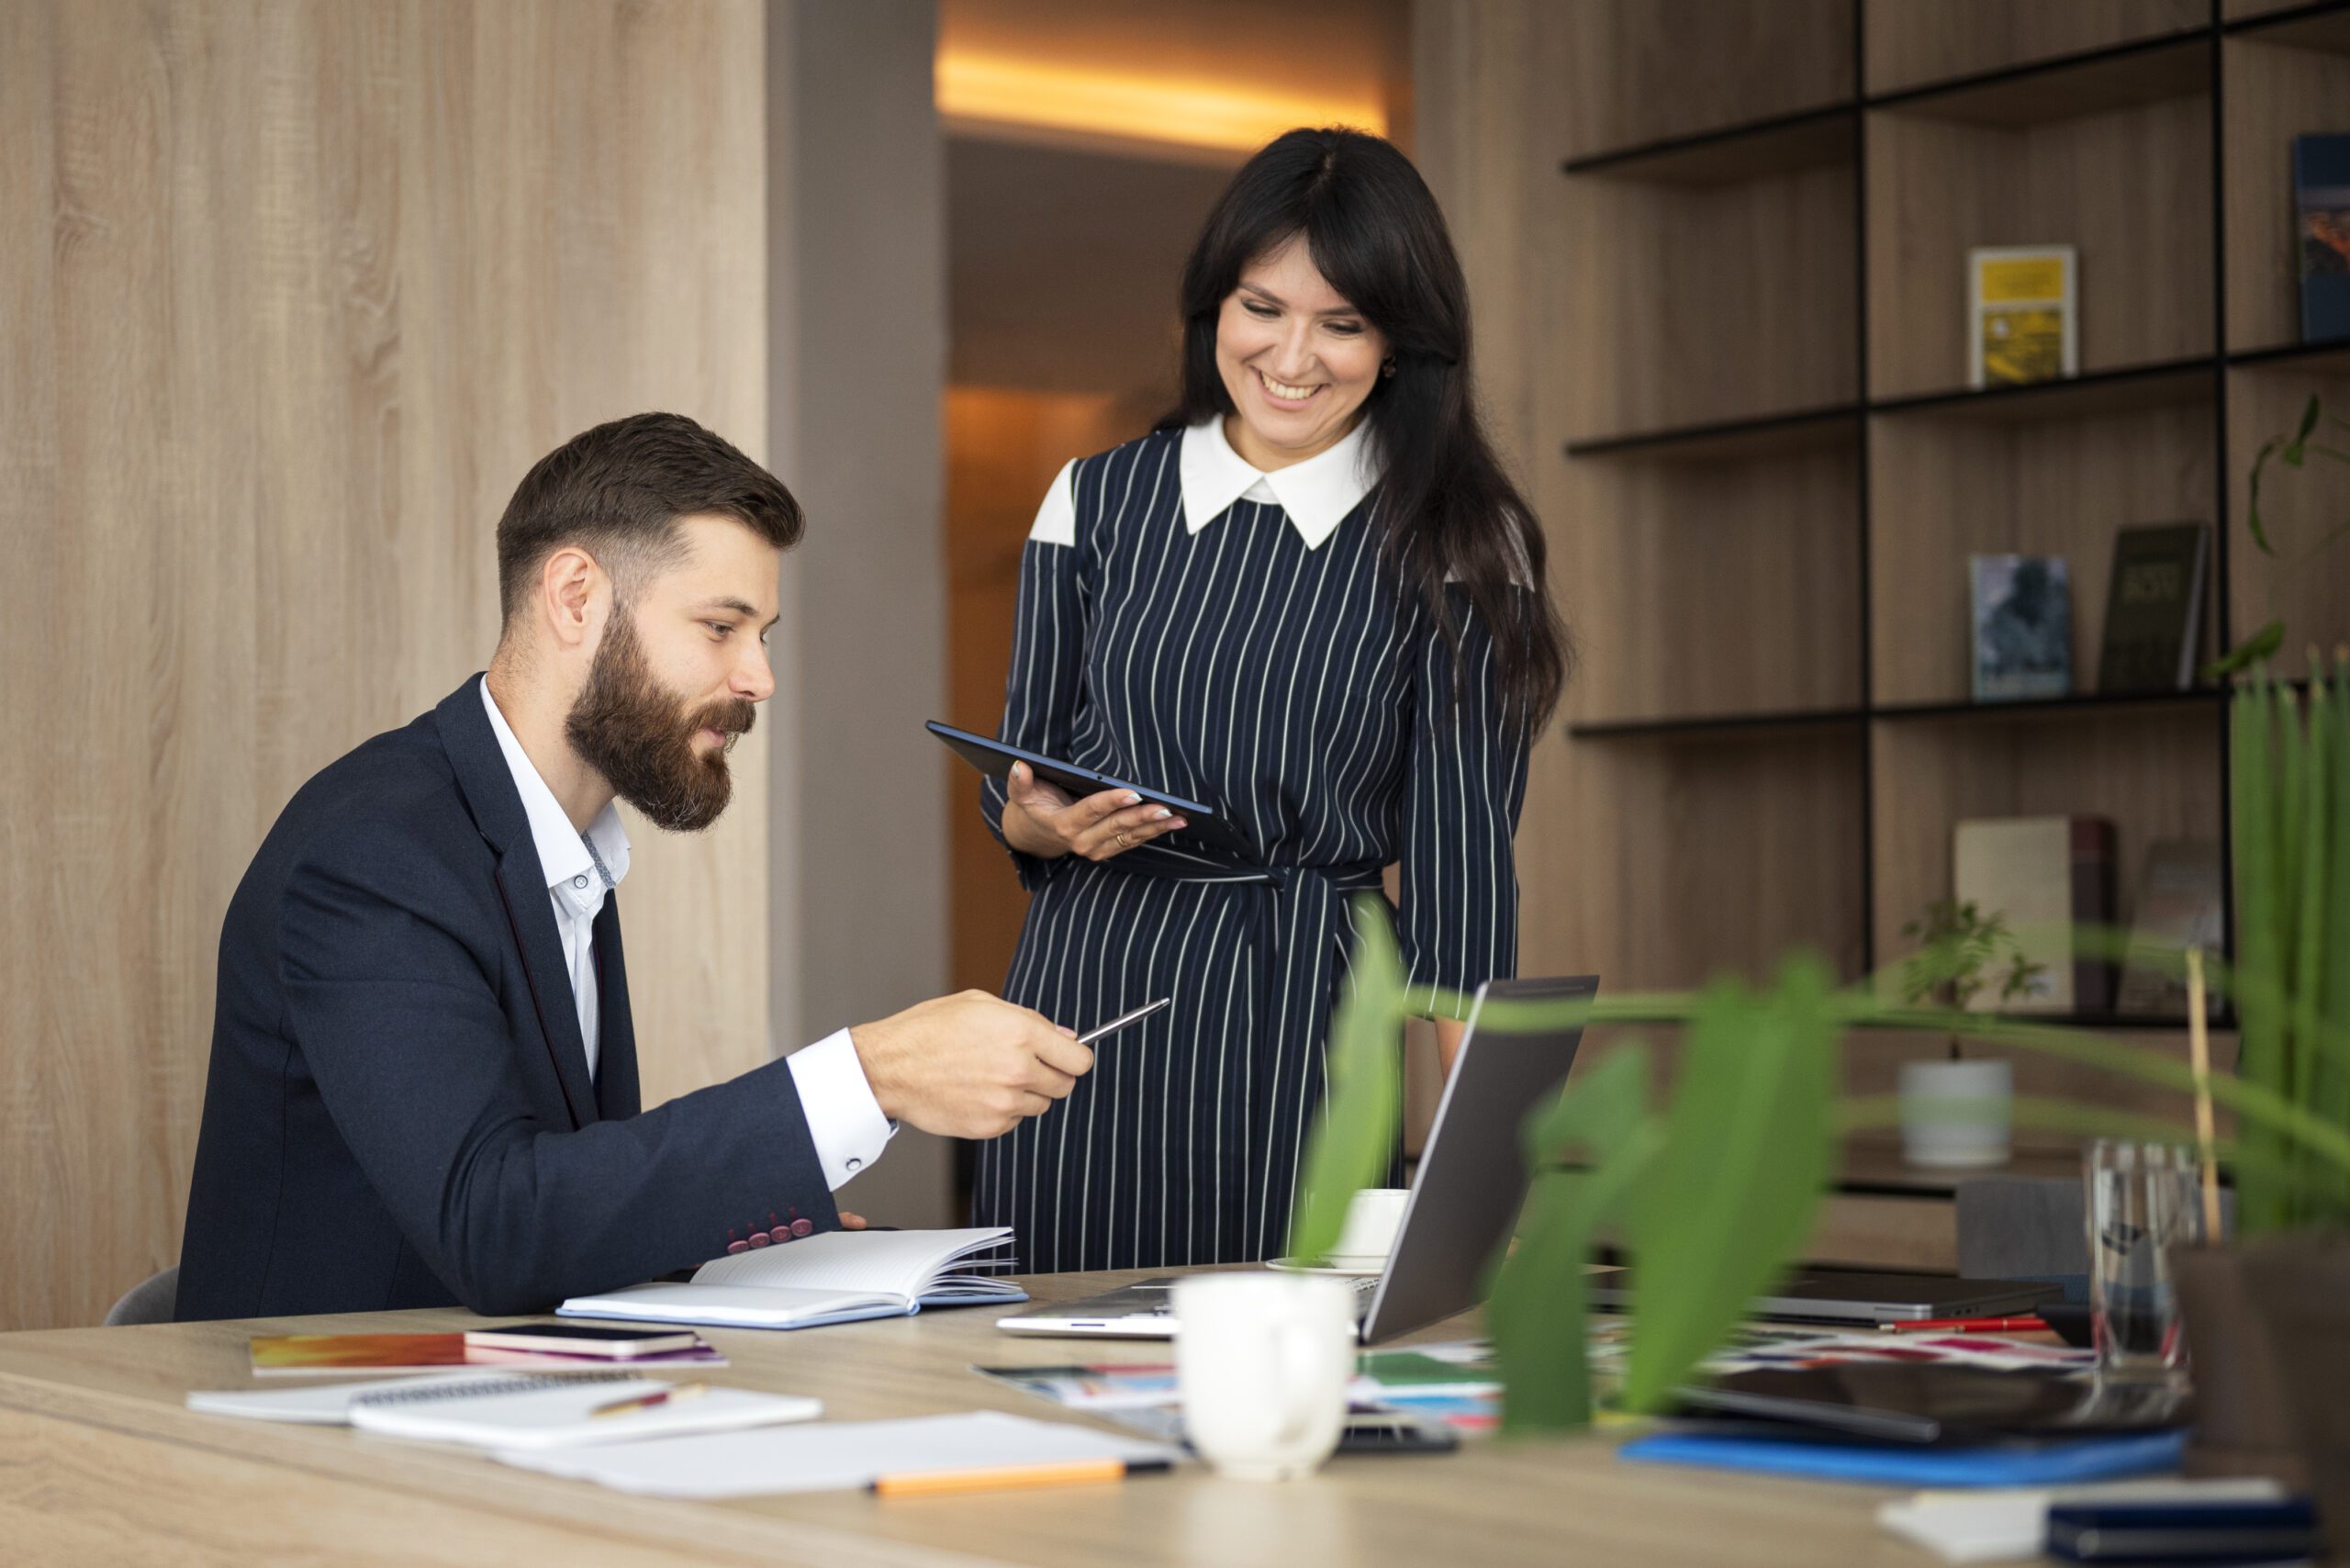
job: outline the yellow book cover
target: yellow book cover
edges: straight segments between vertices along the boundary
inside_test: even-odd
[[[1977,248],[1970,252],[1971,385],[1976,388],[2029,384],[2078,374],[2074,280],[2076,254],[2071,246],[2022,248]]]

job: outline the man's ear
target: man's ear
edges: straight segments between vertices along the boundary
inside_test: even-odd
[[[559,548],[548,556],[541,571],[540,596],[543,612],[558,647],[569,649],[580,646],[593,638],[610,604],[610,579],[591,554],[576,545]]]

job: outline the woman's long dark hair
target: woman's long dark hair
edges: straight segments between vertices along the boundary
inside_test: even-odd
[[[1378,510],[1386,521],[1382,557],[1405,596],[1423,601],[1452,649],[1459,685],[1460,626],[1445,590],[1452,577],[1494,639],[1498,691],[1505,710],[1532,728],[1553,711],[1572,662],[1568,634],[1545,589],[1545,541],[1532,511],[1498,461],[1482,425],[1472,379],[1470,313],[1465,282],[1438,204],[1408,160],[1384,139],[1340,128],[1288,131],[1249,158],[1217,201],[1186,264],[1181,287],[1183,330],[1181,404],[1161,427],[1187,426],[1236,410],[1215,364],[1218,316],[1246,265],[1301,234],[1322,277],[1386,338],[1394,365],[1369,395],[1362,411],[1383,459]]]

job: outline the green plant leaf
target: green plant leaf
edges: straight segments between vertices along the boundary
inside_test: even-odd
[[[1325,1260],[1338,1239],[1353,1193],[1382,1182],[1398,1134],[1402,1099],[1400,1056],[1405,1009],[1406,979],[1384,899],[1366,894],[1356,899],[1354,924],[1357,934],[1347,985],[1334,1014],[1327,1057],[1329,1085],[1303,1162],[1289,1244],[1291,1256],[1314,1262]]]
[[[1643,1180],[1661,1130],[1644,1107],[1649,1057],[1644,1046],[1630,1043],[1613,1051],[1570,1088],[1549,1114],[1531,1119],[1525,1136],[1530,1168],[1538,1171],[1515,1249],[1505,1254],[1493,1284],[1487,1318],[1505,1390],[1504,1428],[1511,1432],[1574,1429],[1591,1420],[1586,1322],[1588,1307],[1584,1267],[1597,1231]],[[1588,1169],[1560,1170],[1557,1163],[1580,1157]]]
[[[2273,658],[2281,647],[2286,623],[2280,619],[2272,619],[2249,637],[2239,643],[2232,650],[2204,666],[2203,677],[2208,682],[2220,683],[2231,676],[2250,669],[2263,661]]]
[[[1700,996],[1683,1047],[1663,1140],[1628,1215],[1639,1300],[1625,1392],[1626,1406],[1638,1412],[1660,1409],[1699,1361],[1718,1346],[1805,1241],[1832,1165],[1833,1054],[1837,1022],[1826,969],[1815,957],[1799,954],[1783,965],[1774,990],[1758,1000],[1736,980],[1718,980]]]

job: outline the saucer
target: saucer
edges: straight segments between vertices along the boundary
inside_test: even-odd
[[[1284,1257],[1267,1260],[1266,1267],[1281,1271],[1357,1277],[1376,1275],[1383,1271],[1386,1259],[1355,1259],[1344,1262],[1335,1261],[1320,1264],[1309,1264],[1292,1258]]]

